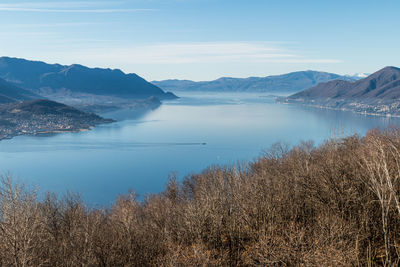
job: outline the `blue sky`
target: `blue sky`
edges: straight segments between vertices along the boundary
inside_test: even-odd
[[[346,0],[296,0],[177,0],[53,1],[36,1],[0,0],[0,55],[26,58],[64,64],[78,63],[93,67],[119,68],[126,72],[134,72],[149,80],[156,80],[172,78],[200,80],[209,80],[224,76],[242,77],[270,75],[310,69],[346,74],[362,72],[370,73],[388,65],[400,66],[400,0]]]

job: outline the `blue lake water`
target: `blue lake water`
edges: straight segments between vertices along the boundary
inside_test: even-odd
[[[164,103],[160,108],[139,117],[131,111],[120,111],[102,115],[119,119],[117,123],[102,125],[86,132],[61,134],[43,137],[31,136],[22,136],[0,142],[0,173],[5,174],[9,173],[31,186],[38,186],[41,191],[51,191],[60,194],[70,191],[80,193],[85,201],[93,205],[109,205],[118,194],[126,193],[131,189],[142,195],[162,191],[170,173],[175,172],[180,178],[191,173],[196,173],[213,164],[226,164],[253,160],[265,149],[279,141],[293,145],[303,140],[314,140],[317,144],[333,135],[364,134],[371,128],[400,124],[400,119],[394,118],[359,115],[348,112],[325,110],[289,105],[276,104],[273,98],[259,94],[180,94],[180,99]]]

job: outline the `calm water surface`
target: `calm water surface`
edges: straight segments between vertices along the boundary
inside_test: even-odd
[[[9,173],[32,186],[37,186],[43,191],[50,191],[62,194],[68,190],[81,193],[84,200],[93,205],[109,205],[117,195],[133,189],[141,195],[158,192],[163,189],[170,173],[175,171],[181,178],[188,174],[198,172],[213,164],[227,164],[255,159],[262,151],[274,143],[280,141],[293,145],[303,140],[313,140],[318,143],[338,132],[365,134],[368,129],[400,124],[400,119],[359,115],[347,112],[322,110],[289,105],[275,104],[273,98],[256,94],[180,94],[182,98],[162,105],[159,109],[141,116],[128,111],[121,111],[107,114],[103,116],[121,119],[116,123],[97,127],[92,131],[62,134],[44,137],[24,136],[0,142],[0,173]]]

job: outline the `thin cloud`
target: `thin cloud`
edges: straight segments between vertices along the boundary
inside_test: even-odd
[[[214,43],[190,43],[160,44],[144,45],[120,48],[106,49],[92,49],[83,53],[89,59],[103,58],[102,60],[118,62],[120,63],[127,62],[134,62],[137,64],[185,64],[208,63],[309,63],[340,63],[340,60],[332,59],[321,59],[309,58],[286,50],[275,43],[261,42],[226,42]]]
[[[149,11],[153,11],[156,9],[55,9],[33,8],[18,8],[0,7],[0,11],[22,12],[26,12],[47,13],[127,13],[134,12]]]
[[[72,2],[44,2],[12,3],[4,3],[0,4],[0,11],[17,12],[25,12],[48,13],[124,13],[146,11],[153,11],[156,9],[129,8],[113,8],[117,5],[121,6],[122,2],[106,2],[102,1],[98,2],[70,1]]]
[[[0,27],[5,28],[33,28],[35,29],[40,28],[48,28],[67,27],[73,27],[92,26],[103,25],[106,23],[101,23],[95,22],[97,23],[87,22],[74,22],[68,23],[70,22],[66,23],[53,23],[43,24],[45,23],[39,24],[33,24],[35,23],[29,24],[4,24],[0,25]]]
[[[292,64],[301,63],[325,63],[330,64],[330,63],[334,64],[336,63],[340,63],[344,62],[342,60],[332,59],[313,59],[305,58],[302,58],[298,59],[285,59],[273,60],[269,60],[266,62],[275,63],[294,63]]]
[[[9,8],[36,8],[59,9],[71,9],[90,8],[94,8],[102,6],[102,7],[120,5],[125,2],[114,1],[110,2],[111,1],[51,1],[45,2],[33,1],[31,2],[22,2],[18,3],[14,2],[10,2],[6,3],[7,2],[0,3],[0,7]]]

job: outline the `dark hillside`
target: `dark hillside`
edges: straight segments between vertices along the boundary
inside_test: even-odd
[[[339,98],[350,99],[352,98],[362,100],[389,99],[400,99],[400,69],[395,67],[387,67],[380,70],[361,80],[353,82],[343,81],[332,81],[320,84],[315,87],[300,92],[289,97],[293,99],[300,98],[310,98],[314,99],[325,98]]]
[[[23,89],[16,86],[0,78],[0,104],[9,103],[27,100],[42,98],[44,98],[28,90]]]
[[[155,96],[164,99],[176,97],[172,94],[164,91],[135,74],[126,74],[117,69],[112,69],[90,68],[77,64],[66,66],[22,59],[5,57],[0,57],[0,77],[23,88],[32,90],[37,93],[46,94],[63,93],[103,95],[136,98],[147,98],[151,96]]]

